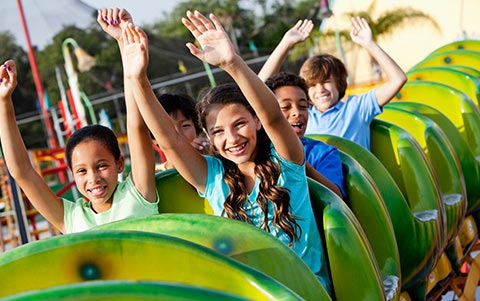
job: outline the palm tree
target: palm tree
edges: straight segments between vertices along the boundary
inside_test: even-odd
[[[345,17],[351,18],[355,16],[359,16],[366,19],[372,30],[373,37],[376,41],[381,37],[388,36],[401,27],[407,25],[409,26],[419,22],[429,22],[436,30],[440,31],[440,26],[433,17],[419,10],[409,7],[403,7],[385,11],[379,14],[376,19],[371,18],[376,10],[377,0],[373,0],[366,10],[358,12],[349,12],[345,13]],[[292,60],[296,57],[308,54],[313,45],[313,41],[320,41],[321,46],[325,45],[333,50],[335,35],[339,34],[343,42],[351,48],[359,46],[351,41],[349,30],[344,30],[336,32],[332,30],[322,33],[317,29],[312,34],[312,38],[309,42],[298,45],[292,55]],[[371,63],[374,76],[377,80],[381,80],[381,70],[377,62],[371,58]]]

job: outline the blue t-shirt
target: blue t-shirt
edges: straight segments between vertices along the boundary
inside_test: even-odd
[[[309,106],[309,117],[305,134],[328,134],[342,137],[358,143],[368,150],[370,150],[370,125],[375,116],[381,113],[383,109],[379,106],[374,89],[366,93],[358,95],[350,95],[345,102],[340,101],[334,106],[322,113],[313,106]]]
[[[302,137],[301,141],[303,145],[307,162],[311,164],[313,168],[314,168],[339,188],[343,196],[346,196],[346,192],[342,167],[342,164],[339,153],[337,148],[321,141]]]
[[[290,190],[290,201],[291,213],[298,218],[297,222],[302,231],[301,235],[298,240],[293,242],[292,248],[306,263],[317,276],[327,290],[330,291],[330,282],[327,269],[325,257],[323,253],[322,244],[311,205],[308,190],[308,185],[305,170],[305,164],[299,165],[288,161],[280,157],[272,146],[271,153],[274,161],[279,163],[282,171],[279,177],[277,184]],[[203,156],[206,158],[208,171],[205,193],[203,194],[199,192],[199,195],[207,199],[215,214],[221,216],[224,209],[224,203],[230,191],[224,179],[224,168],[220,159],[209,156]],[[244,202],[244,207],[249,218],[253,221],[254,225],[259,226],[263,220],[263,214],[256,200],[259,192],[259,180],[257,177],[253,190],[248,196],[248,201]],[[273,211],[273,203],[269,201],[268,219],[268,223],[271,234],[278,238],[284,243],[288,245],[290,240],[287,234],[272,225]]]

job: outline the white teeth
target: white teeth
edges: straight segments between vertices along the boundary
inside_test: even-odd
[[[228,150],[232,152],[236,152],[242,150],[245,146],[245,144],[242,144],[241,146],[229,148]]]
[[[90,189],[90,192],[95,193],[97,193],[103,190],[103,188],[101,187],[97,188]]]

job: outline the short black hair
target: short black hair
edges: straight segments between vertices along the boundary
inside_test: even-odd
[[[190,96],[186,94],[178,93],[162,93],[157,96],[158,100],[166,112],[170,115],[176,116],[177,112],[180,111],[187,119],[191,119],[193,121],[197,134],[201,132],[201,129],[199,125],[198,118],[195,108],[195,103],[194,99]]]
[[[305,93],[308,100],[308,87],[304,79],[300,77],[300,76],[288,71],[282,71],[268,78],[265,83],[274,93],[276,89],[286,86],[293,86],[302,89]]]
[[[66,146],[66,151],[65,149],[67,164],[70,169],[72,168],[72,154],[75,147],[79,144],[86,141],[93,140],[97,141],[103,145],[111,152],[117,162],[120,158],[121,154],[117,138],[114,132],[110,128],[97,124],[92,125],[88,125],[76,130],[68,140]]]

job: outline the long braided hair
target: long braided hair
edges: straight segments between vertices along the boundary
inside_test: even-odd
[[[272,160],[270,154],[270,147],[271,141],[262,127],[257,133],[257,153],[254,160],[255,166],[254,170],[255,174],[260,180],[259,189],[259,194],[256,200],[263,213],[263,220],[259,227],[269,232],[268,213],[269,202],[272,202],[274,212],[272,221],[272,225],[279,228],[290,237],[290,243],[299,238],[297,230],[301,233],[301,229],[297,223],[295,218],[290,212],[290,195],[289,190],[277,184],[281,171],[280,165]],[[213,154],[222,161],[225,171],[225,181],[230,189],[230,193],[225,200],[223,214],[230,218],[250,223],[253,223],[245,210],[244,205],[248,200],[248,194],[244,177],[235,163],[223,157],[213,150]],[[245,106],[250,113],[255,116],[255,112],[237,85],[232,83],[220,85],[207,91],[200,99],[197,103],[197,112],[201,126],[206,130],[206,118],[211,109],[217,106],[222,106],[230,104],[239,104]]]

